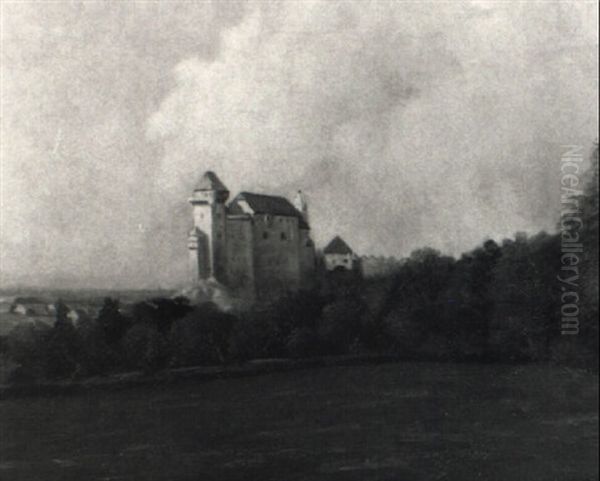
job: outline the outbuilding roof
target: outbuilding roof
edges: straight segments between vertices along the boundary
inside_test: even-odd
[[[344,240],[340,237],[336,235],[329,243],[325,248],[324,251],[325,254],[353,254],[352,250]]]

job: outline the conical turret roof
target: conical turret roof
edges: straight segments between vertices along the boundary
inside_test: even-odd
[[[337,236],[331,240],[324,250],[324,254],[353,254],[352,250],[344,240],[341,237]]]
[[[198,191],[207,190],[212,190],[220,192],[229,192],[227,188],[221,181],[215,173],[211,171],[206,171],[201,178],[197,184],[194,190]]]

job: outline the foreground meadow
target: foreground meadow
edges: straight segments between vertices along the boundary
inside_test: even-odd
[[[235,379],[134,388],[118,392],[97,392],[78,395],[0,400],[0,480],[275,480],[373,480],[398,481],[461,480],[592,481],[598,477],[598,376],[564,368],[533,366],[452,365],[428,363],[394,363],[371,366],[331,367]]]

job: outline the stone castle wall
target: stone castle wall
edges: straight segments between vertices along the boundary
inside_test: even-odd
[[[231,289],[233,293],[242,297],[251,298],[255,297],[254,266],[254,244],[252,222],[251,218],[242,216],[234,218],[229,218],[227,222],[227,242],[226,246],[227,266],[226,285]]]
[[[265,215],[255,215],[254,220],[253,232],[254,244],[254,265],[256,292],[258,297],[266,297],[288,290],[292,291],[298,289],[300,285],[300,262],[298,249],[299,245],[299,238],[298,219],[292,217]]]

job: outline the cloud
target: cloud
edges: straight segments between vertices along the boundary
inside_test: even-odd
[[[290,1],[282,8],[267,4],[249,14],[244,22],[224,34],[221,53],[214,62],[194,57],[180,62],[174,72],[177,85],[149,121],[149,138],[164,140],[166,154],[161,178],[169,189],[182,170],[197,173],[204,168],[214,168],[236,188],[246,184],[275,188],[283,182],[296,180],[326,158],[333,156],[353,163],[355,148],[363,149],[365,142],[385,141],[378,132],[387,128],[387,116],[436,83],[436,77],[454,76],[460,69],[438,32],[413,37],[387,16],[395,10],[383,11],[378,5],[369,12],[353,4],[310,3],[311,8]]]
[[[320,245],[339,233],[359,252],[402,256],[426,244],[454,254],[470,248],[487,236],[501,238],[519,230],[549,229],[555,224],[560,143],[580,143],[589,148],[597,133],[597,10],[590,3],[478,2],[310,2],[244,3],[179,2],[103,3],[10,4],[4,8],[2,56],[2,172],[1,265],[2,280],[47,283],[60,278],[79,285],[174,285],[186,278],[185,234],[192,220],[186,200],[196,180],[206,168],[216,170],[233,193],[243,189],[290,195],[299,187],[309,195],[313,234]]]
[[[597,96],[590,74],[596,65],[590,45],[592,28],[585,29],[587,12],[572,5],[566,7],[479,3],[436,3],[436,15],[431,15],[431,4],[396,3],[312,2],[308,5],[291,2],[257,6],[239,25],[224,33],[222,49],[215,62],[193,57],[179,63],[174,72],[176,86],[149,120],[148,138],[165,143],[159,187],[182,196],[204,169],[215,169],[234,192],[242,188],[289,193],[297,186],[308,192],[312,201],[314,234],[322,243],[339,231],[361,251],[401,255],[425,243],[455,254],[489,236],[507,236],[515,231],[548,228],[554,225],[556,200],[552,162],[559,158],[556,134],[560,132],[565,142],[589,138],[596,125],[592,103]]]
[[[2,283],[68,284],[73,285],[135,285],[140,282],[158,283],[146,259],[153,254],[138,226],[147,224],[152,215],[148,207],[154,202],[153,181],[159,150],[147,142],[144,131],[147,118],[171,86],[168,73],[182,56],[195,55],[211,58],[218,49],[220,29],[236,22],[231,7],[227,14],[216,4],[170,3],[168,8],[163,2],[106,3],[100,2],[8,3],[2,7],[2,131],[0,188],[2,204],[0,220],[0,270]]]

